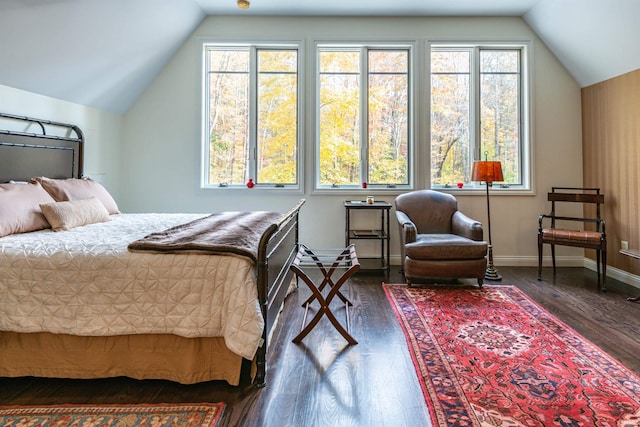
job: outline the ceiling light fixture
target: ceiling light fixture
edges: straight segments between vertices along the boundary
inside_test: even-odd
[[[250,7],[250,3],[249,0],[237,0],[237,6],[242,9],[247,9]]]

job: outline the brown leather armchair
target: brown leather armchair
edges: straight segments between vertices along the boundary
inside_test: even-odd
[[[487,244],[483,239],[483,224],[468,217],[458,210],[456,198],[449,194],[431,190],[420,190],[399,195],[395,200],[396,215],[399,225],[402,266],[406,282],[410,286],[414,278],[425,278],[434,279],[477,278],[479,286],[482,286],[487,264]]]

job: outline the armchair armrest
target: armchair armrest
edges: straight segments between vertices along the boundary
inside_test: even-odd
[[[452,230],[453,234],[460,235],[475,241],[483,241],[483,228],[480,222],[475,220],[468,217],[460,211],[456,211],[452,218]]]
[[[415,225],[407,215],[407,214],[401,211],[396,211],[396,217],[400,226],[400,237],[403,244],[409,243],[415,241],[417,236],[417,229]]]

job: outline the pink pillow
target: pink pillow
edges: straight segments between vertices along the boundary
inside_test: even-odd
[[[18,183],[0,184],[0,237],[12,234],[29,232],[49,228],[51,227],[43,215],[39,205],[43,203],[50,203],[55,201],[43,188],[38,182],[28,184]]]
[[[109,214],[116,214],[120,213],[117,204],[113,198],[101,184],[89,178],[75,179],[76,178],[64,179],[52,179],[43,177],[31,179],[41,183],[43,187],[57,202],[87,199],[91,197],[95,197],[103,203]]]

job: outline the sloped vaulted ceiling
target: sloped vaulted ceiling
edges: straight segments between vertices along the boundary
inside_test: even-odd
[[[249,10],[238,10],[235,0],[0,0],[0,84],[116,113],[125,113],[206,15],[224,14],[357,16],[362,15],[393,16],[407,15],[418,16],[521,16],[550,48],[582,87],[640,68],[640,26],[635,22],[640,13],[640,0],[352,0],[347,2],[343,0],[253,0]]]
[[[129,108],[206,15],[193,0],[0,0],[0,84],[112,112],[123,113]]]
[[[640,15],[640,1],[636,0],[540,0],[523,18],[549,47],[582,87],[588,86],[640,68],[640,26],[638,22]]]

